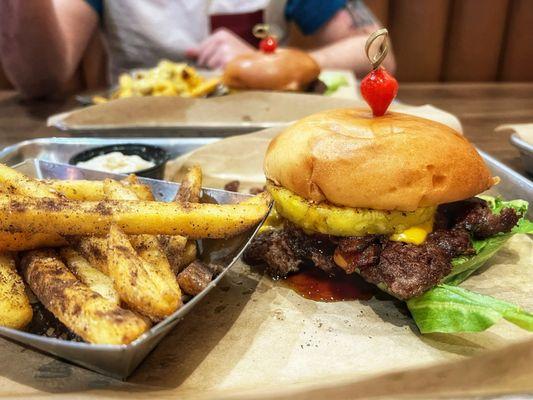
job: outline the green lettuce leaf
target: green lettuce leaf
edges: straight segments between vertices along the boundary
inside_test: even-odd
[[[344,86],[348,86],[348,80],[344,75],[340,74],[324,74],[321,78],[322,82],[326,85],[327,88],[324,94],[326,95],[330,95],[337,91],[340,87]]]
[[[502,318],[528,331],[533,331],[533,315],[515,305],[484,295],[472,292],[456,286],[441,284],[421,296],[408,300],[407,305],[421,333],[441,332],[445,333],[468,332],[479,332],[487,329],[502,319]]]
[[[442,282],[451,285],[458,285],[466,279],[477,270],[485,264],[493,255],[499,251],[512,236],[514,234],[510,233],[508,234],[498,235],[482,240],[472,240],[472,243],[475,250],[476,254],[472,256],[461,256],[452,260],[452,271],[448,276],[444,278]]]
[[[533,234],[533,223],[525,218],[529,204],[523,200],[504,201],[498,198],[482,196],[488,203],[494,213],[498,214],[503,208],[511,207],[517,211],[522,217],[510,233],[500,234],[484,239],[479,240],[473,239],[472,244],[476,255],[458,257],[452,260],[452,271],[438,286],[428,291],[421,296],[409,300],[407,304],[416,323],[422,333],[435,332],[478,332],[486,329],[503,318],[527,330],[533,330],[533,315],[511,304],[497,300],[491,297],[471,292],[461,288],[455,287],[484,265],[487,260],[503,247],[513,234],[520,233]]]
[[[484,239],[472,239],[472,244],[476,254],[472,256],[461,256],[452,260],[452,272],[441,282],[452,285],[457,285],[462,282],[478,269],[484,265],[486,261],[499,251],[512,236],[513,234],[520,233],[533,234],[533,223],[525,218],[528,208],[528,202],[521,200],[504,201],[501,199],[488,196],[479,196],[486,200],[491,209],[494,213],[499,214],[503,208],[509,207],[515,209],[521,217],[517,224],[510,233],[500,234]]]

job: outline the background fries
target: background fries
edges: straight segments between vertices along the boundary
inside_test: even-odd
[[[171,96],[198,97],[208,95],[214,91],[221,81],[219,77],[206,80],[193,67],[189,66],[185,63],[176,63],[166,60],[161,60],[156,67],[149,69],[134,72],[130,74],[125,73],[119,76],[118,88],[111,95],[109,100],[115,99],[128,97],[149,96]],[[107,99],[101,96],[95,96],[92,101],[96,104],[106,103]]]
[[[31,321],[33,313],[28,298],[25,293],[24,283],[16,271],[15,260],[11,254],[0,254],[0,325],[17,329],[21,329]]]
[[[112,302],[94,292],[76,278],[66,267],[59,258],[56,252],[49,250],[30,251],[21,259],[21,267],[26,281],[39,299],[45,306],[49,310],[75,333],[90,343],[121,344],[127,344],[134,340],[150,327],[145,320],[128,310],[122,309]]]

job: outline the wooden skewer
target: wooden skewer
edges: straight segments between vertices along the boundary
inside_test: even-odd
[[[368,38],[365,45],[365,52],[367,57],[372,65],[373,70],[376,70],[381,64],[384,60],[388,53],[389,45],[388,34],[388,30],[385,28],[383,28],[373,32]],[[379,47],[379,51],[371,57],[370,52],[373,43],[380,37],[384,37]]]

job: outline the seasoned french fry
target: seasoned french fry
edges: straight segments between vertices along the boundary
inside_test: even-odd
[[[89,287],[92,290],[108,300],[118,305],[120,304],[120,298],[113,286],[113,281],[106,275],[94,267],[80,254],[72,248],[67,247],[60,250],[60,255],[70,271],[83,283]]]
[[[159,278],[165,280],[170,288],[175,291],[178,299],[181,299],[181,292],[175,278],[168,260],[156,237],[152,235],[132,235],[130,238],[130,242],[139,256],[141,258],[151,266],[151,270],[147,271],[150,273],[157,274]]]
[[[179,273],[182,269],[196,258],[196,243],[180,235],[168,236],[160,235],[159,240],[166,254],[171,267],[175,274]],[[199,202],[201,192],[202,180],[202,171],[199,165],[195,165],[190,168],[181,183],[180,188],[174,200],[179,203]]]
[[[175,279],[175,277],[172,273],[168,260],[159,242],[155,236],[151,235],[131,235],[130,242],[142,259],[154,267],[153,271],[147,272],[158,274],[160,278],[168,280],[169,286],[173,286],[178,298],[181,298],[181,293]],[[134,200],[138,197],[127,187],[118,182],[111,180],[104,180],[104,193],[109,200]]]
[[[103,182],[103,190],[105,199],[110,200],[122,200],[133,201],[138,200],[138,196],[132,191],[130,187],[125,187],[122,183],[109,179],[105,179]]]
[[[58,247],[66,245],[67,243],[63,237],[57,234],[39,233],[17,232],[12,232],[0,231],[0,252],[11,251],[23,251],[46,247]]]
[[[107,256],[107,237],[85,236],[75,236],[73,237],[69,237],[69,244],[79,252],[89,263],[89,264],[103,273],[109,276]]]
[[[102,181],[75,180],[41,180],[33,179],[3,164],[0,164],[0,188],[2,193],[37,198],[57,198],[63,196],[73,200],[80,200],[93,201],[102,200],[104,197]],[[149,187],[136,181],[129,183],[129,188],[136,193],[139,199],[144,200],[153,200],[153,196]]]
[[[239,204],[198,204],[190,203],[183,205],[172,203],[141,201],[115,201],[85,202],[63,199],[35,199],[17,196],[0,196],[0,230],[39,233],[53,233],[63,235],[105,235],[111,224],[115,224],[127,234],[150,234],[183,235],[193,239],[202,238],[227,238],[243,232],[261,221],[269,208],[270,198],[266,191]]]
[[[60,194],[53,188],[43,183],[29,177],[3,164],[0,164],[0,188],[3,194],[7,194],[41,198],[59,198]],[[54,247],[64,245],[65,241],[62,237],[56,234],[47,234],[39,233],[35,234],[27,233],[22,233],[0,232],[0,251],[14,251],[29,250],[41,247]]]
[[[157,237],[160,244],[169,262],[172,271],[176,274],[181,270],[182,263],[182,259],[185,255],[185,250],[189,247],[189,255],[191,250],[191,247],[193,247],[194,251],[194,259],[196,255],[196,245],[194,241],[189,241],[186,237],[178,235],[171,236],[167,235],[158,235]],[[193,245],[191,246],[186,246],[190,243]]]
[[[198,203],[200,198],[201,189],[202,183],[202,171],[199,165],[193,165],[188,171],[181,183],[181,185],[176,196],[175,201],[179,203],[183,203],[187,202]]]
[[[27,325],[31,320],[33,315],[32,308],[26,295],[23,281],[21,277],[17,274],[14,257],[8,253],[4,253],[0,255],[0,326],[3,326],[16,329],[20,329]]]
[[[72,200],[95,201],[104,200],[103,181],[73,180],[46,180],[41,183],[43,183],[53,188],[55,192],[59,193]],[[128,186],[137,196],[141,200],[153,201],[153,196],[151,190],[148,186],[138,183],[128,184]]]
[[[151,235],[134,235],[129,237],[130,242],[136,251],[141,260],[128,259],[124,261],[131,263],[130,270],[137,275],[135,271],[136,265],[143,265],[148,279],[155,283],[160,283],[161,287],[167,291],[168,301],[172,301],[172,306],[176,305],[172,312],[181,306],[181,291],[171,269],[167,258],[156,237]],[[121,183],[111,180],[104,180],[104,192],[107,199],[112,200],[134,200],[138,198],[135,193]],[[125,290],[133,291],[145,296],[150,297],[150,287],[147,288],[142,281],[138,281],[138,285],[129,287],[123,286]],[[147,316],[157,319],[160,315],[157,310],[152,310]],[[112,262],[108,266],[113,267]],[[148,292],[143,294],[142,291]],[[174,296],[172,300],[170,296]]]
[[[113,99],[137,96],[174,96],[195,97],[209,94],[215,90],[221,79],[217,78],[206,79],[199,74],[197,70],[183,63],[174,63],[167,60],[161,60],[156,67],[133,73],[120,75],[118,82],[118,88],[111,94],[109,99]],[[104,102],[105,98],[93,97],[93,101]]]
[[[212,93],[221,82],[222,81],[220,77],[215,77],[217,78],[212,78],[198,85],[198,86],[191,90],[190,95],[192,97],[200,97]]]
[[[178,274],[177,279],[180,286],[186,294],[194,296],[197,295],[205,289],[213,279],[214,271],[210,269],[208,265],[196,260],[188,265],[183,271]]]
[[[108,300],[90,289],[73,275],[62,262],[56,252],[52,250],[39,250],[26,253],[21,261],[21,268],[25,278],[32,290],[45,307],[50,311],[71,330],[88,342],[100,344],[127,344],[134,340],[150,327],[144,319]]]
[[[28,177],[20,172],[13,169],[3,164],[0,164],[0,187],[4,193],[13,195],[26,196],[36,198],[59,197],[59,194],[51,186],[39,181]]]
[[[183,250],[176,266],[175,273],[180,272],[187,266],[197,258],[197,249],[195,241],[187,241],[187,242]]]
[[[181,304],[180,292],[176,292],[177,285],[174,277],[170,280],[155,271],[152,265],[137,255],[128,238],[119,228],[113,225],[109,231],[108,242],[108,262],[109,274],[122,300],[131,308],[155,321],[160,320],[173,313]]]
[[[154,197],[151,188],[147,185],[141,183],[136,175],[130,174],[120,182],[124,185],[132,190],[136,195],[139,200],[154,201]]]

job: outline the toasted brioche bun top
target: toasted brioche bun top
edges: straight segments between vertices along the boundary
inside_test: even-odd
[[[445,125],[429,120],[405,114],[390,112],[381,117],[373,117],[370,111],[358,109],[338,109],[321,112],[307,117],[295,123],[273,139],[268,148],[264,163],[266,178],[306,199],[319,203],[326,201],[339,206],[391,210],[412,211],[420,207],[426,207],[461,200],[474,196],[491,187],[495,182],[483,160],[472,145],[461,135]]]
[[[272,53],[265,53],[258,51],[251,53],[247,53],[236,57],[227,64],[223,76],[223,81],[228,87],[238,89],[274,90],[283,91],[303,91],[312,82],[317,79],[320,72],[320,68],[314,59],[305,52],[295,49],[289,49],[278,49]]]

